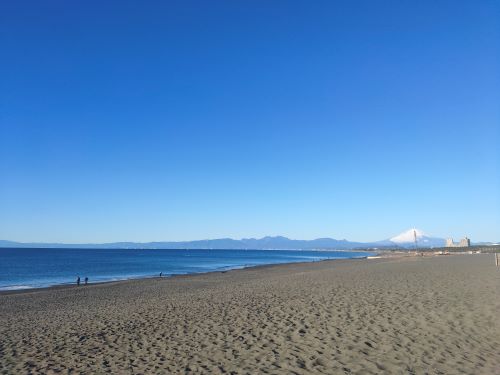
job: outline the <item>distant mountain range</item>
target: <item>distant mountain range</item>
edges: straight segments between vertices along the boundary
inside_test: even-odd
[[[97,244],[73,244],[51,243],[23,243],[10,241],[0,240],[0,247],[25,248],[91,248],[114,249],[233,249],[263,249],[267,250],[288,249],[304,250],[309,249],[334,249],[343,250],[373,248],[410,248],[415,246],[414,237],[416,233],[417,247],[441,247],[445,245],[445,239],[428,236],[419,229],[410,229],[402,233],[389,239],[373,242],[357,242],[349,241],[345,239],[341,240],[330,238],[322,238],[311,240],[295,240],[280,236],[269,237],[265,237],[258,239],[252,238],[237,240],[229,238],[193,241],[171,242],[150,242],[146,243],[126,242],[120,242]]]

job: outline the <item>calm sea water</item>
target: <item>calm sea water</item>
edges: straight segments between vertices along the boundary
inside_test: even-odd
[[[196,250],[86,249],[54,249],[0,248],[0,290],[7,290],[36,288],[74,283],[77,276],[89,278],[89,283],[158,276],[161,271],[165,275],[174,275],[196,273],[241,268],[260,265],[284,263],[318,261],[328,259],[339,259],[365,257],[370,254],[363,252],[329,251],[241,250]]]

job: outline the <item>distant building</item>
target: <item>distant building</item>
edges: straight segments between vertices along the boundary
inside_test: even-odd
[[[452,238],[446,239],[446,247],[470,247],[470,239],[466,237],[462,239],[457,243],[453,242],[453,240]]]

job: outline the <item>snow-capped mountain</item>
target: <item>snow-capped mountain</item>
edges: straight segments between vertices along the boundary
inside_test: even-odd
[[[403,243],[414,242],[416,236],[417,241],[426,237],[425,233],[419,229],[413,228],[398,234],[398,235],[391,238],[389,240],[395,243]]]
[[[387,240],[399,246],[406,247],[410,247],[415,245],[415,238],[416,236],[417,247],[440,247],[445,245],[445,239],[434,237],[429,236],[421,230],[414,228],[412,228],[397,235]]]

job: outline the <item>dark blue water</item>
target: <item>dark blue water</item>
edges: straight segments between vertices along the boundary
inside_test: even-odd
[[[231,269],[270,264],[317,261],[328,259],[339,259],[365,257],[372,254],[364,252],[330,251],[240,250],[184,250],[98,249],[46,249],[0,248],[0,290],[36,288],[74,283],[77,276],[89,278],[89,282],[98,282],[158,276],[161,271],[165,275],[174,275],[196,273]]]

